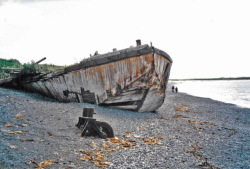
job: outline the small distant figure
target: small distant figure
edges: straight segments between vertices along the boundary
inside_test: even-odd
[[[178,88],[176,86],[175,90],[177,94],[178,91]]]
[[[173,85],[172,88],[172,92],[174,92],[175,87]]]

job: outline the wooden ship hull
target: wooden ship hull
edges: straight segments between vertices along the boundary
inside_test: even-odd
[[[63,102],[69,102],[90,103],[114,108],[130,110],[140,112],[148,112],[157,110],[164,103],[165,92],[169,77],[172,63],[172,60],[168,54],[152,46],[138,44],[137,46],[126,49],[92,57],[83,60],[79,64],[52,72],[53,73],[39,75],[22,79],[17,79],[6,82],[10,85],[24,89],[27,91],[37,93],[54,99]]]

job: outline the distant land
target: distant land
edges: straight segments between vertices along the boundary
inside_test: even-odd
[[[27,63],[21,64],[20,61],[19,61],[15,59],[6,59],[0,58],[0,79],[10,77],[14,75],[13,72],[13,70],[5,70],[1,68],[11,68],[24,69],[28,69],[27,66],[28,65],[32,63],[32,61],[29,63]],[[60,66],[52,64],[37,64],[35,68],[36,70],[45,73],[47,73],[55,70],[58,69],[64,68],[66,66]]]
[[[196,81],[209,80],[250,80],[250,77],[232,77],[228,78],[222,77],[220,78],[204,78],[190,79],[168,79],[171,81],[191,81],[198,80]]]

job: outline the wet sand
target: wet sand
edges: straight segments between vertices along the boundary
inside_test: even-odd
[[[31,168],[35,167],[52,168],[99,168],[98,166],[113,168],[250,168],[250,109],[237,107],[236,105],[224,103],[207,98],[194,97],[183,93],[172,93],[170,88],[173,85],[170,83],[166,92],[167,96],[162,107],[154,113],[139,113],[128,111],[116,110],[89,104],[69,103],[61,103],[48,99],[36,94],[27,93],[15,90],[0,88],[0,168]],[[110,141],[101,139],[96,137],[79,137],[80,131],[75,125],[81,115],[84,107],[94,107],[96,113],[93,117],[100,121],[108,122],[113,128],[116,138]]]

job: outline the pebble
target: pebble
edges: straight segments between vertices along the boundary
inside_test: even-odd
[[[90,143],[94,142],[100,145],[104,143],[98,138],[79,138],[80,130],[74,126],[78,121],[84,107],[94,107],[97,114],[93,116],[99,121],[103,121],[109,123],[113,128],[115,134],[118,138],[125,139],[122,135],[129,135],[125,132],[129,132],[136,137],[127,139],[136,139],[136,147],[125,149],[118,149],[105,157],[106,161],[114,164],[108,168],[192,168],[193,165],[200,165],[201,163],[190,151],[195,152],[194,144],[200,148],[197,152],[204,161],[206,157],[209,164],[220,168],[249,168],[250,151],[250,109],[244,108],[240,108],[234,105],[224,103],[206,98],[195,97],[182,93],[172,93],[168,86],[164,105],[154,113],[141,113],[112,109],[89,104],[69,103],[61,103],[48,99],[36,94],[31,94],[9,89],[0,88],[0,101],[2,99],[0,111],[0,130],[6,129],[5,124],[10,123],[14,126],[19,125],[21,122],[30,123],[25,129],[25,133],[16,135],[5,133],[0,131],[0,168],[30,168],[34,167],[35,163],[27,164],[31,159],[36,159],[36,162],[47,160],[53,160],[61,163],[51,165],[51,168],[59,168],[63,161],[71,161],[67,163],[63,163],[63,168],[98,168],[95,164],[88,161],[81,161],[77,155],[79,149],[84,149],[93,151],[89,145]],[[140,139],[157,138],[159,134],[163,137],[158,141],[162,144],[156,145],[152,145],[146,144]],[[186,105],[195,113],[182,111],[176,112],[175,107]],[[31,145],[29,142],[20,142],[17,136],[24,140],[31,135],[34,140]],[[20,112],[24,115],[22,120],[14,120],[15,115]],[[201,122],[210,122],[215,124],[201,123],[187,123],[187,120]],[[184,116],[188,118],[172,118],[177,113]],[[19,149],[10,149],[7,144],[19,146]],[[235,131],[230,129],[234,129],[238,132],[229,137],[227,137]],[[37,117],[42,117],[42,120],[36,120]],[[15,102],[11,101],[11,98],[15,98]],[[74,108],[74,112],[69,110]]]

